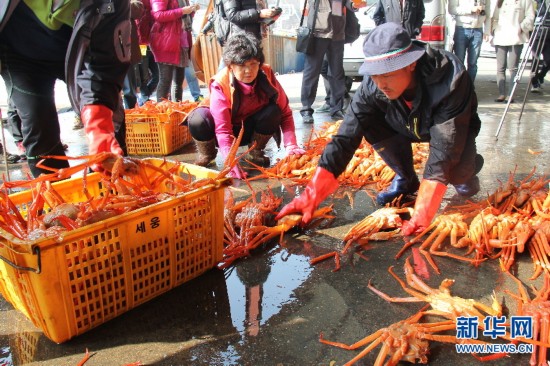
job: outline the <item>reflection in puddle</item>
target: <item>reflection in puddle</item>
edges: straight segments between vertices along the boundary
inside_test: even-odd
[[[232,271],[227,279],[227,283],[232,321],[235,328],[240,332],[246,331],[248,335],[255,336],[260,331],[259,327],[280,311],[283,305],[289,302],[294,298],[293,293],[309,276],[312,270],[307,257],[299,255],[291,255],[285,250],[277,247],[262,255],[256,254],[252,257],[246,258],[239,262],[235,271]]]

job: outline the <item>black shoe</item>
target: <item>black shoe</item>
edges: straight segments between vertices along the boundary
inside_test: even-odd
[[[312,124],[314,123],[314,119],[311,113],[309,112],[305,112],[301,114],[302,116],[302,120],[304,124]]]
[[[457,192],[460,196],[466,197],[470,197],[474,195],[479,192],[480,188],[479,178],[477,176],[473,176],[469,181],[463,184],[454,185],[455,188]]]
[[[331,118],[334,120],[343,120],[344,118],[344,114],[340,111],[338,111],[334,113],[331,116]]]
[[[329,113],[331,108],[329,104],[325,103],[324,105],[319,108],[315,110],[315,113]]]
[[[420,183],[417,177],[412,177],[408,180],[398,175],[396,175],[389,187],[385,190],[379,193],[376,198],[377,204],[384,207],[387,203],[391,203],[393,200],[402,195],[404,197],[417,191],[420,185]]]
[[[21,158],[20,157],[19,155],[8,153],[6,153],[6,160],[8,164],[15,164],[19,162]],[[1,159],[3,160],[3,156]]]

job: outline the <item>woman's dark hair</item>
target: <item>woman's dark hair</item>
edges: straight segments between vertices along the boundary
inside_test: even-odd
[[[257,59],[262,65],[265,61],[265,57],[261,46],[261,42],[251,33],[245,32],[247,33],[238,33],[229,37],[224,46],[222,58],[226,66],[233,64],[240,65],[251,59]]]

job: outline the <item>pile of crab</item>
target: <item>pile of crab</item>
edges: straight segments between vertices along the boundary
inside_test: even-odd
[[[405,250],[415,244],[420,243],[420,251],[438,274],[439,270],[431,255],[442,256],[468,262],[476,266],[487,260],[499,259],[501,270],[509,271],[516,261],[518,255],[527,251],[532,258],[534,269],[531,280],[535,279],[543,272],[550,274],[550,193],[548,189],[549,180],[544,177],[535,177],[534,170],[526,178],[518,182],[514,182],[514,173],[510,174],[509,180],[486,199],[476,203],[472,202],[462,206],[449,207],[434,219],[431,225],[420,234],[408,241],[396,257],[400,257]],[[447,242],[454,248],[463,248],[465,253],[452,252],[443,248]]]
[[[310,137],[309,141],[304,144],[305,153],[301,155],[288,155],[269,168],[255,167],[262,173],[253,179],[266,178],[289,179],[295,183],[302,184],[306,183],[311,179],[318,164],[319,159],[325,147],[339,128],[340,122],[324,125],[320,131]],[[345,171],[338,177],[339,183],[346,186],[358,188],[369,185],[373,185],[378,192],[384,189],[391,183],[396,173],[383,161],[370,144],[369,145],[364,139],[348,164]],[[415,168],[419,169],[427,159],[429,148],[427,143],[412,143]]]

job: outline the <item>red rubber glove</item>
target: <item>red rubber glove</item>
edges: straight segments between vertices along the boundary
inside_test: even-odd
[[[431,223],[432,220],[439,209],[442,200],[447,188],[446,185],[436,181],[423,179],[419,188],[415,204],[413,216],[410,221],[404,221],[401,228],[402,234],[406,236],[419,233],[426,229]]]
[[[102,152],[111,152],[119,155],[123,155],[123,151],[115,138],[115,134],[113,120],[113,112],[108,107],[101,105],[85,105],[81,111],[81,118],[88,141],[89,145],[89,155],[93,155]]]
[[[278,220],[287,215],[293,213],[302,213],[302,223],[307,224],[311,220],[313,212],[314,212],[321,202],[337,189],[339,184],[334,175],[324,168],[318,167],[311,181],[310,181],[301,195],[295,198],[280,211],[274,220]]]

